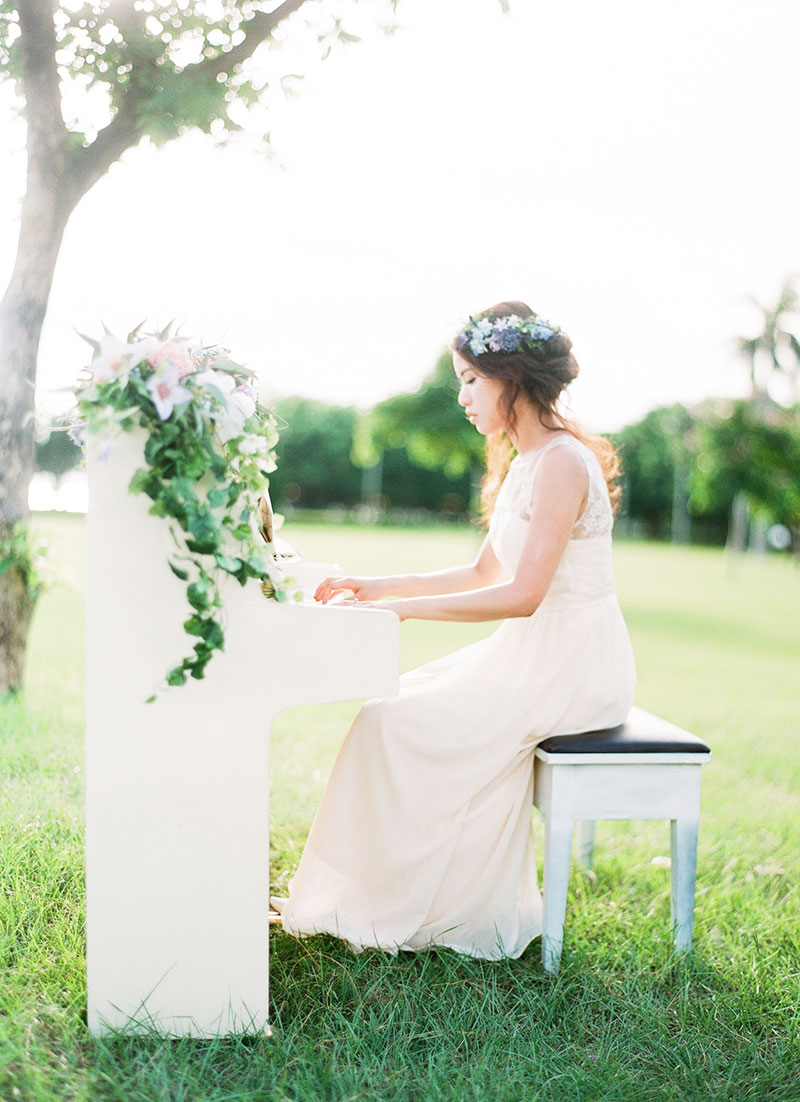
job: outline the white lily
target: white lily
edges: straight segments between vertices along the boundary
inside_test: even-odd
[[[88,366],[95,382],[104,383],[126,374],[146,358],[149,345],[149,341],[140,341],[129,344],[122,341],[109,333],[105,333],[100,342],[100,355]]]
[[[196,374],[194,377],[195,384],[199,387],[207,386],[209,385],[213,386],[224,394],[230,394],[234,389],[236,384],[232,376],[226,373],[216,371],[212,369],[208,369]]]
[[[191,399],[191,391],[179,385],[180,376],[178,366],[170,362],[166,368],[150,378],[147,383],[147,388],[151,395],[159,417],[162,421],[168,419],[176,405],[183,405]]]
[[[250,433],[242,437],[237,449],[241,455],[262,455],[266,453],[268,446],[266,439],[262,436]]]
[[[218,421],[220,438],[225,442],[241,434],[246,422],[253,414],[256,408],[256,403],[251,397],[242,391],[237,390],[232,393],[228,394],[226,400],[226,406]]]

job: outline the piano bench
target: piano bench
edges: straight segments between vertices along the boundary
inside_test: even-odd
[[[700,798],[701,767],[710,757],[710,748],[701,739],[635,706],[624,723],[616,727],[576,734],[547,736],[536,748],[534,762],[534,802],[545,822],[542,959],[545,972],[556,971],[561,956],[574,823],[579,822],[578,860],[586,866],[591,867],[595,819],[665,819],[671,822],[671,918],[676,952],[689,951],[692,940]]]

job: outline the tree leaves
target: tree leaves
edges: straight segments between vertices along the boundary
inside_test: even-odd
[[[129,119],[127,146],[146,134],[159,146],[192,128],[230,133],[240,129],[233,103],[246,110],[258,102],[266,82],[252,80],[242,68],[279,25],[286,24],[306,0],[284,0],[281,4],[227,0],[155,0],[145,8],[128,1],[112,4],[105,0],[89,0],[82,4],[45,1],[55,9],[52,45],[62,85],[79,84],[81,95],[70,100],[79,109],[67,126],[84,140],[74,149],[78,158],[95,140],[97,92],[105,93],[110,126],[123,111]],[[0,7],[0,74],[20,79],[19,3],[2,0]],[[336,41],[358,41],[338,19],[314,10],[306,28],[317,26],[318,34],[306,37],[310,46],[325,55]],[[106,168],[123,150],[115,148]],[[92,109],[84,114],[83,105],[91,103]],[[392,10],[392,2],[385,0],[384,8]],[[23,0],[31,5],[42,0]],[[300,32],[304,24],[294,22]]]
[[[448,350],[439,359],[434,370],[414,393],[396,395],[378,404],[371,413],[367,429],[367,438],[359,441],[363,456],[379,453],[388,448],[406,446],[411,461],[430,469],[442,468],[449,477],[457,477],[482,461],[484,445],[481,439],[469,425],[456,401],[456,389],[451,356]]]
[[[800,531],[800,405],[787,409],[773,404],[740,400],[711,411],[697,425],[697,455],[692,477],[692,501],[698,508],[729,507],[737,494],[745,494],[754,511],[773,521],[784,524],[797,536]]]

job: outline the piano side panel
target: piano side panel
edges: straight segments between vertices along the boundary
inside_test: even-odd
[[[97,1033],[135,1021],[156,1025],[167,1033],[207,1036],[268,1027],[268,736],[272,720],[281,708],[315,701],[391,694],[397,689],[399,622],[390,612],[276,604],[264,599],[256,582],[244,588],[231,581],[225,590],[226,651],[212,660],[205,679],[164,693],[151,705],[144,700],[190,645],[180,626],[186,615],[184,589],[165,564],[171,544],[165,523],[148,515],[148,500],[127,494],[127,483],[138,462],[136,441],[123,438],[109,464],[90,459],[89,561],[87,603],[86,769],[87,773],[87,964],[90,1032]]]

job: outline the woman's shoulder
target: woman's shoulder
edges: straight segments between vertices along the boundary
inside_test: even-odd
[[[584,490],[589,486],[604,484],[604,478],[600,462],[591,447],[568,432],[564,431],[557,434],[535,453],[524,453],[516,457],[512,468],[516,464],[516,475],[514,481],[520,489],[531,493],[540,473],[548,483],[563,484],[572,482],[583,485]]]
[[[546,445],[540,455],[535,467],[536,475],[541,471],[543,481],[565,491],[570,487],[574,487],[583,493],[587,491],[592,476],[591,463],[594,453],[579,441],[567,434],[564,439],[555,439]]]
[[[566,430],[556,434],[542,447],[531,453],[524,453],[516,457],[511,466],[516,466],[517,470],[535,472],[543,462],[549,467],[562,466],[566,469],[573,468],[577,469],[575,460],[579,457],[584,466],[588,466],[595,457],[591,448]]]

